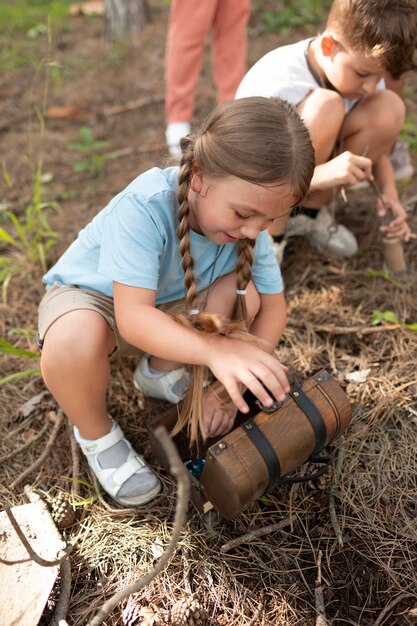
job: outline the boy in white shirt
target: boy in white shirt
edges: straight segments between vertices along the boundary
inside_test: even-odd
[[[417,0],[335,0],[330,11],[325,30],[316,37],[273,50],[258,61],[247,74],[238,88],[236,98],[251,96],[280,97],[294,105],[308,127],[316,154],[316,166],[309,193],[303,205],[288,223],[286,235],[306,235],[314,247],[340,258],[351,256],[357,251],[357,244],[353,234],[343,226],[335,223],[327,207],[338,190],[374,178],[392,215],[390,221],[380,227],[385,237],[409,239],[410,232],[407,222],[407,214],[399,199],[389,155],[404,122],[404,103],[397,94],[385,88],[384,76],[397,79],[415,66],[413,58],[417,45]],[[285,242],[271,227],[270,233],[281,245],[277,247],[277,256],[282,255]],[[381,217],[384,213],[384,208],[379,200],[376,209]]]

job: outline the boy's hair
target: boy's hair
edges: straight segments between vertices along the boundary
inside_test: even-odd
[[[277,98],[251,97],[232,101],[219,106],[210,114],[198,132],[181,139],[182,154],[178,178],[179,222],[177,233],[179,238],[186,291],[186,310],[190,313],[195,305],[197,290],[190,244],[189,208],[187,199],[194,165],[198,166],[204,174],[218,179],[231,176],[262,186],[287,185],[299,201],[307,194],[315,165],[314,150],[306,127],[293,107],[286,102]],[[241,324],[230,326],[217,318],[203,313],[199,315],[177,316],[178,321],[212,333],[243,337],[245,326]],[[244,292],[251,278],[251,268],[253,261],[254,240],[242,239],[238,241],[236,273],[237,277],[236,288]],[[189,403],[178,423],[174,433],[188,422],[192,442],[197,439],[199,424],[202,435],[202,411],[199,410],[198,420],[189,417],[194,414],[191,405],[203,388],[204,374],[200,370],[198,379],[189,390]],[[236,304],[231,319],[246,323],[246,306],[244,293],[236,296]]]
[[[367,55],[380,62],[385,71],[393,78],[397,79],[407,71],[416,67],[417,29],[417,0],[334,0],[327,21],[327,27],[335,29],[342,44],[349,50]]]

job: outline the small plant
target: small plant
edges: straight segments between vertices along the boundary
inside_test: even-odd
[[[263,11],[261,15],[266,30],[270,32],[287,33],[291,28],[299,26],[309,27],[319,23],[323,20],[331,3],[329,0],[322,1],[320,0],[306,0],[294,2],[290,0],[284,0],[281,7],[276,10],[271,10]]]
[[[410,152],[417,153],[417,122],[413,120],[412,115],[407,115],[406,119],[404,123],[403,128],[400,134],[400,139],[406,142],[408,145]]]
[[[92,178],[99,177],[103,172],[106,159],[106,155],[100,154],[97,152],[108,146],[108,142],[104,140],[94,140],[91,129],[84,127],[79,130],[80,141],[76,142],[72,142],[68,144],[70,149],[80,152],[84,155],[82,159],[74,163],[73,170],[78,173],[87,172]]]
[[[2,293],[2,301],[7,302],[7,290],[12,279],[17,276],[27,275],[36,267],[41,268],[44,273],[46,269],[46,254],[54,244],[58,235],[50,226],[45,213],[45,208],[59,209],[57,203],[53,201],[43,202],[41,190],[42,181],[41,162],[39,162],[34,175],[32,200],[25,209],[22,218],[9,209],[2,213],[2,219],[4,226],[0,226],[0,282]],[[3,170],[3,177],[10,188],[12,184],[4,165]]]
[[[0,338],[0,353],[20,357],[24,357],[35,361],[39,361],[39,354],[35,352],[17,348],[5,340]],[[33,376],[40,376],[40,368],[32,368],[13,373],[4,377],[0,378],[0,385],[3,384],[20,379]]]
[[[394,312],[389,310],[383,311],[377,311],[379,310],[373,312],[371,320],[371,325],[377,325],[384,321],[395,324],[399,324],[405,329],[413,331],[417,331],[417,323],[407,323],[401,322],[397,316]]]

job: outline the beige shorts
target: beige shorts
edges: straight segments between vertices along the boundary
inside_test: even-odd
[[[42,349],[44,338],[50,326],[59,318],[72,311],[86,309],[98,312],[105,320],[114,333],[116,347],[110,356],[138,356],[143,353],[137,348],[126,342],[119,333],[115,319],[113,298],[95,291],[86,290],[73,286],[63,286],[56,283],[46,292],[39,306],[38,325],[38,347]],[[177,301],[158,306],[159,309],[172,313],[184,312],[184,300]],[[204,292],[200,292],[202,297]]]

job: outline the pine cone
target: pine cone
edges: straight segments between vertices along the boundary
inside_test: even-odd
[[[191,596],[182,598],[176,602],[168,612],[165,622],[171,626],[206,626],[208,621],[207,614],[197,599]]]
[[[63,492],[59,492],[57,496],[53,499],[51,507],[51,515],[58,529],[62,530],[69,527],[75,522],[76,518],[76,513],[70,503],[68,499],[68,495]]]

